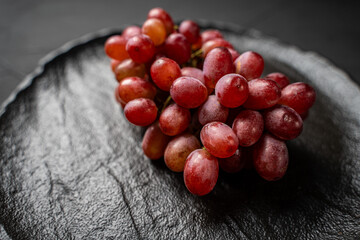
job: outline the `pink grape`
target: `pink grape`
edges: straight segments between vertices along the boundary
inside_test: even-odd
[[[168,144],[171,139],[171,137],[166,135],[160,130],[159,124],[157,121],[147,128],[142,141],[142,148],[145,155],[149,158],[153,160],[159,159],[160,158],[164,156],[164,153],[166,148]]]
[[[259,110],[260,109],[270,108],[271,107],[277,104],[281,96],[281,92],[277,84],[273,81],[259,78],[260,79],[255,79],[248,82],[249,91],[249,95],[247,100],[246,101],[243,106],[246,108]]]
[[[235,108],[241,106],[247,99],[249,94],[249,90],[247,80],[242,76],[238,74],[227,74],[220,78],[216,85],[215,89],[215,93],[219,102],[224,106],[230,108]]]
[[[145,126],[149,125],[155,121],[157,116],[157,108],[155,104],[151,99],[143,98],[139,98],[131,101],[127,103],[124,109],[124,114],[128,121],[135,125],[140,126]]]
[[[237,116],[234,120],[232,127],[233,130],[236,134],[238,138],[240,146],[247,147],[251,146],[257,142],[262,135],[263,134],[264,126],[264,122],[263,117],[258,111],[250,110],[242,110]]]
[[[234,64],[236,68],[236,73],[237,73],[243,76],[249,81],[260,77],[263,71],[264,67],[264,61],[261,55],[255,52],[251,51],[248,51],[243,53],[235,60]]]
[[[178,105],[174,103],[165,108],[163,112],[161,114],[159,120],[159,124],[160,128],[164,134],[171,136],[174,136],[179,134],[183,132],[189,126],[191,119],[191,115],[189,110]]]
[[[220,104],[215,95],[210,95],[206,101],[203,105],[199,107],[198,112],[198,119],[201,125],[204,125],[208,123],[216,121],[221,122],[226,122],[229,113],[229,109]]]

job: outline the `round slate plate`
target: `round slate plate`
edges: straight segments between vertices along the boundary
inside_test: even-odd
[[[87,36],[68,44],[48,57],[37,70],[24,81],[16,93],[1,110],[0,127],[0,219],[9,236],[14,239],[132,239],[136,238],[153,239],[295,239],[360,239],[360,90],[345,73],[315,53],[307,52],[280,42],[253,30],[246,31],[231,25],[215,23],[202,23],[203,27],[219,28],[239,52],[253,49],[264,56],[266,63],[266,72],[275,71],[285,72],[293,81],[303,81],[311,84],[317,90],[317,100],[306,121],[303,133],[298,139],[289,142],[290,164],[286,176],[278,182],[265,182],[252,170],[231,176],[222,173],[213,192],[206,197],[197,197],[190,194],[183,184],[182,174],[175,174],[166,169],[162,161],[153,162],[143,156],[140,142],[143,129],[128,124],[113,96],[115,82],[109,67],[109,61],[103,51],[103,44],[106,38],[115,32],[105,31]]]

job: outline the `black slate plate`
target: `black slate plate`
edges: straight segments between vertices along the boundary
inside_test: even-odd
[[[210,195],[203,197],[192,196],[185,188],[181,175],[170,172],[161,161],[153,162],[143,156],[140,143],[142,130],[129,124],[125,119],[113,96],[113,90],[116,85],[109,67],[109,62],[103,51],[103,43],[111,31],[96,33],[70,43],[50,55],[35,72],[26,79],[6,105],[1,109],[0,128],[1,137],[0,144],[0,219],[8,235],[13,239],[183,239],[356,239],[360,238],[360,116],[360,90],[345,73],[315,53],[306,52],[273,39],[253,30],[247,31],[226,24],[202,23],[204,27],[218,27],[239,51],[256,50],[264,56],[266,63],[266,71],[281,71],[290,76],[293,81],[304,81],[310,83],[317,91],[317,100],[307,120],[301,137],[288,143],[290,154],[290,163],[287,175],[279,182],[266,182],[251,171],[229,176],[222,173],[216,187]]]

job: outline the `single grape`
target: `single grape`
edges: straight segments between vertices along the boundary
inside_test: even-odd
[[[116,86],[114,94],[116,101],[120,104],[123,109],[124,109],[124,108],[126,104],[121,98],[120,98],[118,89]]]
[[[226,122],[229,113],[229,109],[220,104],[215,95],[210,95],[206,101],[203,105],[199,107],[198,112],[198,119],[202,126],[208,123],[216,121],[219,122]]]
[[[165,148],[166,150],[167,145],[171,139],[171,137],[164,134],[162,132],[160,129],[159,124],[158,122],[155,122],[147,128],[142,141],[142,148],[145,155],[149,158],[153,160],[159,159],[160,158],[164,156]]]
[[[279,100],[281,95],[281,91],[278,86],[276,82],[269,80],[258,78],[260,79],[255,79],[248,82],[249,91],[249,95],[247,100],[246,101],[243,105],[245,108],[254,109],[258,110],[261,109],[269,108],[277,104]]]
[[[127,39],[119,35],[115,35],[110,37],[109,37],[105,43],[105,47],[104,47],[106,55],[109,57],[113,59],[115,59],[119,61],[122,61],[128,58],[129,58],[129,56],[126,50]]]
[[[249,81],[260,77],[263,71],[264,67],[264,61],[261,55],[255,52],[251,51],[248,51],[243,53],[235,60],[234,64],[236,68],[236,73],[237,73],[243,76]]]
[[[259,140],[262,135],[264,128],[264,122],[263,117],[258,111],[250,110],[242,110],[237,116],[234,120],[232,127],[233,130],[236,134],[238,138],[240,147],[241,146],[246,147],[250,146],[254,144]]]
[[[115,75],[118,82],[127,77],[138,76],[136,77],[144,78],[146,74],[146,69],[144,64],[140,64],[136,63],[131,59],[127,59],[123,61],[116,67],[115,71]]]
[[[145,126],[149,125],[155,121],[157,116],[157,108],[155,104],[151,99],[143,98],[139,98],[131,101],[127,103],[124,109],[124,114],[128,121],[135,125],[140,126]]]
[[[215,48],[209,52],[204,61],[203,67],[203,71],[206,84],[206,87],[214,89],[217,82],[222,76],[234,72],[234,66],[232,60],[231,54],[230,53],[227,49],[223,47],[218,47],[220,48]]]
[[[316,98],[316,93],[314,89],[309,85],[305,83],[301,82],[297,82],[289,85],[284,88],[281,92],[281,97],[279,101],[279,104],[285,105],[290,107],[294,109],[297,113],[302,114],[309,110],[314,103]]]
[[[191,46],[189,42],[187,40],[185,36],[179,33],[173,33],[168,36],[168,37],[165,42],[165,47],[166,55],[170,58],[177,62],[180,65],[186,62],[190,59],[191,55]]]
[[[249,90],[247,80],[242,76],[238,74],[227,74],[220,78],[216,85],[215,89],[215,93],[218,100],[223,106],[230,108],[235,108],[241,106],[247,99],[249,94]]]
[[[266,133],[261,138],[254,146],[253,151],[253,163],[256,170],[259,175],[266,180],[270,181],[274,181],[278,180],[282,178],[286,172],[288,165],[288,151],[285,142],[275,138],[271,135]]]
[[[150,38],[153,42],[155,46],[158,46],[165,42],[166,36],[167,36],[165,27],[162,21],[158,19],[154,18],[150,18],[143,23],[142,28],[142,33],[150,37]]]
[[[112,72],[113,70],[114,74],[117,67],[121,62],[121,61],[115,59],[111,59],[111,63],[110,61]]]
[[[162,57],[153,62],[151,66],[150,71],[152,79],[154,82],[160,89],[165,91],[169,91],[171,86],[175,80],[176,79],[181,76],[181,71],[179,65],[173,60],[169,58]]]
[[[281,139],[286,140],[290,140],[296,138],[302,132],[303,124],[302,118],[300,116],[296,111],[289,107],[279,105],[265,111],[264,116],[265,128],[274,135]]]
[[[179,134],[186,130],[190,123],[191,119],[191,114],[189,110],[180,106],[175,103],[173,103],[164,109],[164,110],[161,114],[159,120],[159,125],[164,134],[171,136],[174,136]]]
[[[201,142],[202,142],[204,146],[210,153],[216,157],[222,158],[226,158],[231,156],[235,153],[238,148],[239,144],[238,138],[231,128],[225,124],[220,122],[212,122],[205,125],[202,129],[200,133]]]
[[[173,83],[170,89],[170,94],[173,100],[179,105],[186,108],[194,108],[198,107],[205,102],[208,96],[207,90],[204,84],[196,78],[190,77],[178,77]]]
[[[154,8],[150,10],[148,14],[148,19],[152,18],[156,18],[162,21],[166,29],[167,35],[168,35],[173,32],[174,28],[174,24],[172,19],[170,15],[164,10],[161,8]]]
[[[182,172],[184,169],[185,162],[189,154],[195,150],[201,148],[201,146],[199,141],[194,135],[187,133],[185,133],[178,136],[177,136],[169,142],[167,146],[165,151],[164,158],[165,163],[169,169],[175,172]]]
[[[201,149],[197,149],[199,150],[195,150],[187,157],[184,168],[184,181],[187,188],[191,193],[195,195],[202,196],[207,194],[211,192],[215,186],[218,178],[219,171],[219,167],[218,160],[213,156],[205,150]]]
[[[129,39],[133,37],[142,33],[141,28],[137,26],[134,25],[126,27],[122,33],[122,35],[125,39]]]
[[[117,89],[120,97],[125,103],[138,98],[148,98],[153,100],[155,96],[157,91],[155,86],[150,82],[145,80],[138,77],[129,77],[124,79],[119,83],[119,84]]]
[[[290,84],[289,78],[285,75],[281,73],[277,72],[272,72],[274,73],[271,73],[267,75],[266,74],[266,78],[269,78],[277,83],[280,89],[282,89],[288,85]]]
[[[145,63],[149,61],[154,57],[155,53],[155,48],[154,44],[150,38],[146,35],[142,34],[141,35],[137,35],[129,39],[126,45],[126,50],[133,61],[137,63]]]
[[[202,45],[203,57],[205,58],[209,52],[213,49],[218,47],[233,48],[232,44],[225,40],[221,38],[215,38],[217,39],[213,39],[206,42]],[[233,63],[233,60],[232,61]]]
[[[179,27],[179,32],[184,35],[190,44],[192,44],[196,43],[200,36],[200,28],[196,22],[190,20],[186,20],[182,22],[181,23]]]
[[[235,154],[227,158],[218,158],[219,164],[221,169],[226,172],[229,173],[236,173],[242,170],[247,162],[249,157],[247,153],[246,155],[246,149],[241,147],[240,147],[236,150]]]
[[[212,40],[218,38],[223,38],[222,33],[217,30],[213,29],[209,29],[207,30],[206,30],[201,33],[201,37],[203,42],[204,43],[210,40]]]

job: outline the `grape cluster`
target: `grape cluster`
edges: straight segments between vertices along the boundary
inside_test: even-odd
[[[283,177],[287,169],[289,158],[285,141],[296,138],[302,132],[303,122],[315,100],[316,94],[313,88],[306,83],[300,82],[290,84],[288,77],[281,73],[272,73],[263,77],[264,61],[261,55],[253,51],[248,51],[241,54],[235,50],[230,42],[226,41],[218,30],[210,29],[201,32],[198,24],[190,20],[185,20],[178,26],[174,25],[172,18],[166,11],[160,8],[154,8],[149,11],[147,18],[141,28],[137,26],[129,26],[119,35],[112,36],[105,42],[105,52],[111,59],[111,67],[119,84],[115,90],[115,98],[121,105],[128,121],[137,126],[148,126],[142,141],[142,147],[145,155],[152,160],[163,158],[167,167],[174,172],[183,172],[185,185],[191,193],[202,196],[211,192],[217,181],[220,167],[225,172],[234,173],[246,168],[254,168],[261,177],[269,181],[274,181]]]

